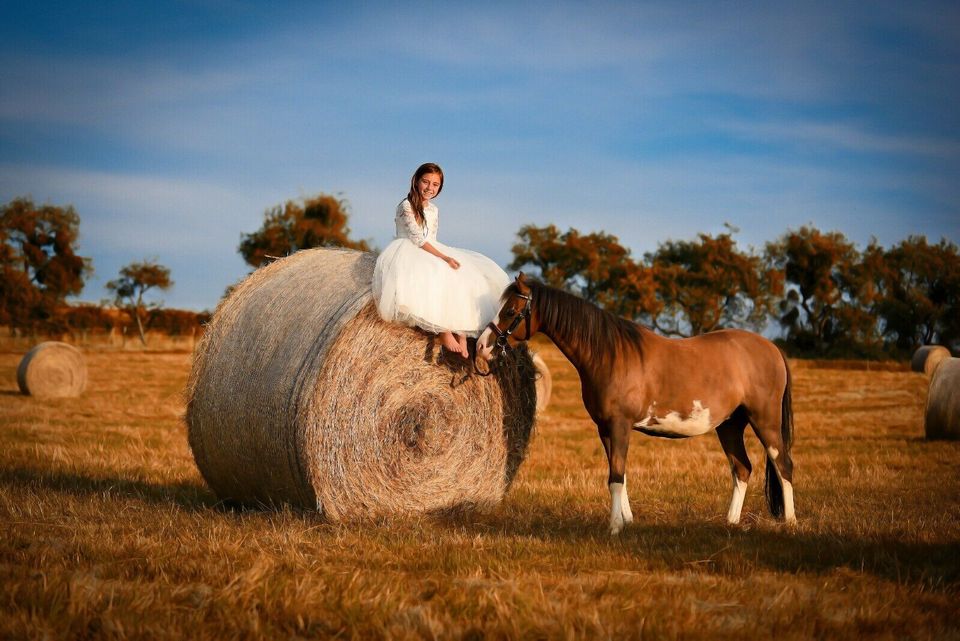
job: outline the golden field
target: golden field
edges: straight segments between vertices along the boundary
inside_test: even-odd
[[[627,478],[636,522],[615,539],[607,534],[606,466],[593,424],[582,409],[576,372],[549,343],[536,343],[553,375],[552,402],[539,420],[526,463],[501,506],[489,513],[444,517],[391,518],[330,525],[311,512],[224,511],[198,475],[187,444],[182,394],[192,357],[186,352],[88,350],[89,386],[81,399],[41,401],[18,394],[15,371],[25,349],[0,354],[0,639],[244,639],[273,638],[414,639],[813,638],[960,639],[960,442],[925,442],[922,421],[927,381],[923,376],[890,366],[839,369],[794,362],[795,456],[798,527],[786,527],[767,518],[762,494],[763,456],[754,436],[747,436],[755,470],[740,527],[725,525],[731,478],[715,436],[673,442],[633,435]]]

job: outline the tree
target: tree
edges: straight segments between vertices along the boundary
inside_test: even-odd
[[[760,257],[740,251],[729,232],[715,237],[701,233],[696,241],[668,241],[659,245],[657,251],[647,255],[646,259],[652,268],[657,294],[663,306],[663,312],[654,319],[654,327],[666,335],[691,336],[730,326],[761,328],[774,306],[774,298],[782,293],[782,276],[776,269],[765,269]]]
[[[508,268],[516,270],[532,267],[547,284],[573,292],[613,313],[635,319],[658,311],[657,301],[654,295],[654,284],[649,270],[631,259],[630,250],[620,245],[617,237],[603,232],[584,234],[573,228],[562,234],[553,224],[543,228],[527,224],[518,231],[519,242],[512,247],[514,258]]]
[[[161,303],[153,303],[145,304],[143,298],[145,293],[154,288],[166,291],[173,283],[170,279],[170,270],[153,260],[145,260],[141,262],[132,263],[120,269],[120,278],[111,281],[106,284],[107,289],[115,293],[115,305],[126,309],[136,321],[140,339],[142,344],[146,346],[146,341],[143,321],[146,317],[148,309],[157,309]]]
[[[349,239],[350,230],[347,225],[349,204],[324,193],[301,202],[289,201],[265,211],[263,224],[260,229],[250,234],[242,234],[238,251],[247,263],[256,268],[276,257],[281,257],[303,249],[315,247],[343,247],[368,251],[369,247],[365,240],[356,241]]]
[[[864,262],[868,267],[867,276],[875,290],[872,309],[883,321],[883,336],[903,350],[912,350],[921,345],[939,342],[948,345],[960,340],[960,256],[956,245],[943,239],[938,244],[930,245],[924,236],[912,236],[888,250],[883,250],[874,241],[864,253]]]
[[[861,266],[861,256],[854,246],[839,232],[823,233],[812,227],[803,226],[797,231],[789,231],[776,241],[766,244],[765,258],[771,268],[782,270],[787,284],[785,297],[779,302],[780,324],[787,332],[787,340],[804,350],[826,352],[836,343],[854,344],[868,340],[875,332],[875,320],[859,303],[867,291],[865,273]]]
[[[83,289],[85,277],[92,271],[90,259],[75,254],[79,230],[79,217],[72,206],[62,207],[51,205],[36,206],[29,198],[18,198],[0,208],[0,321],[14,328],[35,327],[37,323],[50,320],[67,296],[78,294]]]

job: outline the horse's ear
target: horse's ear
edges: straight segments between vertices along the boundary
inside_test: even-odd
[[[526,280],[526,278],[522,271],[517,275],[516,281],[517,287],[521,294],[529,295],[530,289]]]

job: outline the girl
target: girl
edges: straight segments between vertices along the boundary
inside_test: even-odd
[[[492,261],[479,253],[447,246],[437,241],[438,209],[431,201],[442,191],[443,173],[440,167],[432,162],[420,166],[413,175],[409,193],[396,209],[396,237],[377,258],[373,280],[373,294],[379,313],[384,320],[398,322],[439,334],[445,350],[468,357],[466,336],[475,337],[498,312],[500,295],[509,283],[508,275]]]

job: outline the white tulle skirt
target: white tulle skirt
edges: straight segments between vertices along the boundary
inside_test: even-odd
[[[373,276],[372,291],[379,313],[384,320],[418,327],[431,332],[453,331],[475,338],[498,313],[500,296],[509,283],[509,277],[496,263],[479,253],[444,245],[436,241],[431,241],[432,245],[442,253],[460,262],[460,269],[453,269],[444,261],[422,249],[406,238],[399,238],[391,242],[378,257]]]

